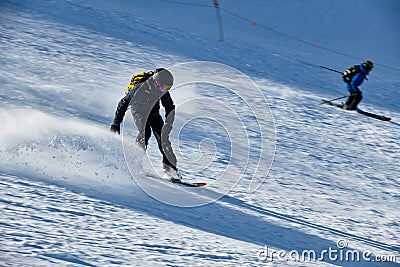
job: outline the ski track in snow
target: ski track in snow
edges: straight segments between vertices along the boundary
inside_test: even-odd
[[[327,73],[316,74],[311,55],[288,43],[288,54],[273,45],[253,48],[240,42],[219,44],[209,37],[206,26],[201,34],[189,33],[173,27],[166,31],[154,22],[155,18],[130,17],[117,11],[108,12],[90,5],[77,4],[70,1],[49,2],[49,8],[43,1],[34,1],[35,6],[5,1],[0,20],[0,42],[2,49],[0,60],[1,101],[0,164],[1,201],[0,234],[0,264],[14,266],[221,266],[365,266],[365,262],[336,262],[300,263],[284,261],[260,262],[256,256],[266,245],[279,251],[337,248],[336,241],[341,237],[349,241],[349,248],[373,251],[375,255],[399,255],[399,212],[400,134],[398,94],[399,81],[388,73],[371,77],[368,86],[384,87],[394,97],[382,108],[385,97],[369,90],[362,103],[365,111],[379,111],[393,118],[393,122],[383,122],[320,104],[320,99],[330,97],[327,91],[319,94],[315,78],[330,82]],[[242,70],[254,80],[264,93],[273,112],[277,141],[275,159],[270,174],[261,187],[253,194],[248,193],[249,179],[242,179],[228,195],[209,205],[195,208],[178,208],[161,203],[148,196],[132,181],[124,160],[120,138],[107,133],[116,105],[133,72],[197,59],[219,61]],[[152,180],[151,185],[166,196],[178,197],[189,192],[195,199],[212,197],[217,193],[212,188],[196,189],[182,188]],[[222,137],[213,143],[202,142],[202,148],[217,148],[216,162],[208,171],[216,175],[228,162],[229,148]],[[179,144],[181,150],[196,160],[200,140],[186,139]],[[202,121],[202,138],[215,138],[223,132],[210,121]],[[236,102],[235,97],[210,91],[204,95]],[[137,31],[138,39],[123,38],[124,26]],[[86,13],[85,19],[68,21],[62,10],[68,10],[77,18]],[[197,136],[195,124],[187,129],[187,136]],[[149,154],[157,158],[157,151],[152,138]],[[248,68],[240,55],[247,55],[252,65]],[[155,36],[164,40],[159,44],[149,45]],[[257,133],[248,138],[257,145]],[[258,153],[260,147],[252,146],[252,152]],[[371,262],[368,266],[380,266],[385,264]],[[250,164],[256,165],[257,158],[250,158]],[[248,116],[243,121],[254,121],[254,117]],[[292,75],[282,73],[288,67]],[[204,177],[205,181],[212,182],[212,177]],[[198,173],[196,179],[202,179],[203,173]],[[116,26],[104,23],[111,20]],[[320,58],[332,61],[327,55]]]

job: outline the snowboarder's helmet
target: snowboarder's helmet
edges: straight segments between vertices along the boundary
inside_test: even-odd
[[[160,69],[157,69],[155,74],[153,76],[153,80],[164,87],[165,90],[169,90],[172,86],[174,81],[173,76],[170,71],[167,70],[162,68],[158,68]]]
[[[372,61],[367,60],[362,63],[362,64],[366,71],[367,70],[369,72],[373,69],[374,65]]]

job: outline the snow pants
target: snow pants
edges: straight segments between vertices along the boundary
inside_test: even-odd
[[[345,103],[346,108],[349,110],[356,110],[358,105],[361,101],[363,97],[361,91],[356,91],[358,92],[354,92],[350,93],[350,94]]]
[[[169,133],[163,133],[162,128],[163,130],[164,122],[160,114],[150,114],[147,119],[143,115],[138,113],[132,112],[133,117],[136,125],[139,132],[137,136],[136,141],[145,151],[148,145],[148,142],[151,136],[152,131],[158,143],[158,147],[163,157],[162,161],[164,165],[173,169],[177,171],[177,160],[172,148],[171,143],[169,139]]]

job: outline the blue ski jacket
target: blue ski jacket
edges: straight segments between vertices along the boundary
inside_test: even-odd
[[[346,83],[345,86],[347,90],[351,93],[359,92],[360,90],[358,87],[361,85],[366,78],[368,74],[368,71],[364,68],[363,64],[360,64],[360,71],[354,75],[350,83]]]

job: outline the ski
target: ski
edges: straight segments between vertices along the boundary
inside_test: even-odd
[[[386,117],[386,116],[376,114],[368,112],[362,110],[357,108],[356,112],[357,111],[360,114],[373,118],[384,121],[390,121],[391,119],[390,117]],[[344,109],[344,105],[342,104],[335,103],[328,100],[322,100],[323,104],[327,104],[333,106],[335,106],[339,108]]]
[[[323,98],[322,103],[323,104],[327,104],[329,105],[338,107],[343,109],[344,105],[343,104],[339,104],[332,102],[328,100],[324,100]]]
[[[382,116],[384,115],[379,115],[372,113],[364,111],[360,109],[357,109],[357,112],[360,114],[373,118],[384,121],[390,121],[391,119],[390,117]]]

